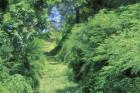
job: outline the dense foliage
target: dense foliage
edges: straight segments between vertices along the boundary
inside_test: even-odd
[[[50,43],[51,42],[55,41],[57,45],[50,53],[45,53],[49,55],[53,54],[57,56],[60,60],[65,62],[69,64],[73,71],[73,78],[81,87],[80,91],[84,93],[140,93],[140,64],[139,60],[140,32],[140,0],[0,0],[0,93],[39,93],[39,79],[44,64],[45,58],[42,47],[44,42],[43,38]],[[62,32],[56,32],[56,28],[51,27],[48,21],[48,15],[52,7],[57,7],[59,12],[64,18],[61,25],[62,27],[58,29]]]
[[[29,93],[38,92],[39,83],[38,78],[39,78],[41,69],[42,69],[43,63],[45,60],[45,58],[42,51],[42,46],[43,42],[42,40],[37,37],[39,37],[39,33],[47,27],[47,13],[47,7],[49,7],[49,4],[53,4],[59,1],[59,0],[54,1],[36,0],[1,0],[0,3],[0,93]]]
[[[60,52],[57,56],[62,60],[69,63],[71,68],[73,69],[74,79],[78,82],[79,82],[82,88],[84,93],[139,93],[140,91],[140,87],[139,85],[140,81],[139,74],[140,70],[139,65],[139,47],[140,19],[140,4],[138,3],[139,4],[130,5],[116,9],[110,10],[109,12],[106,8],[102,10],[92,18],[88,18],[89,22],[76,25],[72,30],[72,34],[69,36],[68,40],[66,40]]]

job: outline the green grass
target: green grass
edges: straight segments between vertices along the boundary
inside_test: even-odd
[[[55,59],[54,57],[47,57],[47,61],[44,66],[44,70],[42,71],[42,75],[40,79],[40,93],[77,93],[76,90],[77,90],[78,84],[74,83],[74,82],[69,80],[68,77],[69,79],[71,71],[68,67],[67,64],[58,63]],[[56,43],[54,42],[46,42],[43,47],[43,51],[45,52],[49,52],[56,47]]]
[[[42,77],[41,76],[40,83],[40,93],[78,93],[74,91],[76,90],[77,87],[77,83],[76,85],[74,82],[68,80],[70,70],[68,68],[66,64],[63,64],[55,62],[47,62],[45,65],[45,66]]]
[[[47,42],[45,41],[43,48],[44,53],[45,52],[49,52],[57,46],[55,41],[51,42]]]

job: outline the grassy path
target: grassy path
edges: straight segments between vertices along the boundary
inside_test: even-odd
[[[68,65],[57,63],[52,61],[51,63],[51,61],[45,64],[45,68],[43,72],[43,75],[40,80],[40,93],[76,93],[75,91],[77,86],[78,85],[73,82],[68,80],[69,74],[68,75],[69,70],[67,66]]]
[[[73,82],[68,80],[69,75],[70,77],[69,71],[70,73],[70,70],[66,64],[59,63],[55,61],[53,60],[55,59],[48,57],[51,59],[46,61],[48,62],[45,63],[45,64],[42,77],[40,79],[40,93],[78,93],[76,92],[75,92],[77,88],[78,85]],[[56,44],[53,42],[47,42],[44,44],[43,51],[45,52],[49,52],[54,48],[56,47]]]

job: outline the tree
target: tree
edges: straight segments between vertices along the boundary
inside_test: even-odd
[[[44,63],[40,63],[44,61],[43,53],[41,50],[41,45],[42,41],[38,37],[40,32],[45,29],[46,29],[47,25],[48,10],[46,9],[50,6],[48,5],[57,2],[55,1],[49,1],[49,2],[45,0],[1,0],[0,3],[0,14],[2,17],[0,21],[0,44],[1,42],[0,51],[0,58],[1,64],[0,62],[1,81],[8,82],[6,81],[11,80],[11,82],[7,83],[0,82],[1,84],[5,86],[10,93],[14,93],[12,92],[14,91],[10,90],[16,86],[14,86],[9,89],[7,85],[8,84],[14,84],[19,78],[19,81],[23,81],[24,82],[19,82],[19,87],[13,92],[15,93],[32,93],[31,90],[37,90],[39,86],[38,78],[40,73],[41,67]],[[25,90],[29,88],[29,92]]]

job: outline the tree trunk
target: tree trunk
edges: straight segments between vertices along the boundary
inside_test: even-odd
[[[75,14],[76,17],[75,18],[76,23],[80,23],[80,11],[79,7],[75,7],[76,16]]]

